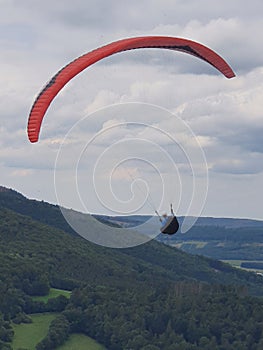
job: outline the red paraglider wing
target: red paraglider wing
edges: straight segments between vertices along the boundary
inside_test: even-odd
[[[111,43],[81,56],[68,64],[52,77],[52,78],[39,94],[34,103],[30,112],[28,123],[28,137],[31,142],[37,142],[38,140],[42,121],[46,111],[52,101],[62,88],[66,84],[75,76],[86,68],[98,61],[104,58],[119,52],[135,49],[144,48],[156,48],[180,51],[193,55],[207,62],[213,66],[228,78],[231,78],[235,76],[234,72],[224,59],[216,53],[207,47],[196,42],[181,38],[157,36],[148,36],[146,37],[138,37],[125,39]]]

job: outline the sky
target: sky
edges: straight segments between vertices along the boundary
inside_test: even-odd
[[[263,114],[262,110],[263,80],[263,1],[221,0],[155,0],[135,1],[78,0],[72,1],[0,0],[0,77],[0,185],[15,189],[28,197],[87,212],[110,214],[134,214],[168,210],[171,201],[178,215],[193,215],[263,219],[262,203],[263,191]],[[126,52],[106,58],[85,70],[66,85],[50,106],[44,119],[39,142],[32,145],[28,140],[26,130],[28,117],[33,101],[47,81],[62,67],[80,55],[119,39],[146,35],[166,35],[194,40],[213,49],[229,63],[237,77],[228,80],[207,63],[189,55],[168,50],[144,49]]]

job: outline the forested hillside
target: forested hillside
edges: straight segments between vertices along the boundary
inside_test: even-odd
[[[16,192],[7,190],[0,192],[0,329],[0,349],[10,349],[13,333],[11,322],[30,322],[30,313],[58,312],[59,316],[52,322],[48,334],[37,346],[37,350],[54,349],[65,341],[71,333],[84,333],[104,344],[109,350],[136,349],[140,350],[173,349],[213,349],[217,350],[238,349],[246,349],[257,350],[262,349],[263,305],[262,300],[250,295],[263,295],[263,279],[257,275],[234,269],[223,263],[199,256],[191,256],[179,250],[154,241],[134,248],[120,250],[97,246],[79,237],[68,230],[55,227],[57,213],[59,225],[63,223],[57,207],[43,202],[31,201]],[[47,294],[50,287],[72,290],[70,301],[62,295],[45,303],[35,299],[34,296]],[[25,215],[18,214],[23,210]]]

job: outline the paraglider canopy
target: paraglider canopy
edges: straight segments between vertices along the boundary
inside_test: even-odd
[[[202,44],[189,40],[175,37],[157,36],[147,36],[145,37],[139,37],[123,39],[109,44],[87,53],[77,58],[65,66],[56,73],[38,95],[31,109],[28,122],[28,137],[31,142],[37,142],[39,137],[42,120],[51,102],[64,86],[68,82],[74,77],[86,68],[104,58],[119,52],[136,49],[145,48],[153,48],[166,49],[183,52],[194,56],[203,60],[213,66],[229,79],[235,76],[234,72],[224,59],[212,50]]]

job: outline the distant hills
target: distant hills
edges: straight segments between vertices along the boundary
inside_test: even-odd
[[[263,221],[259,220],[250,219],[234,218],[199,217],[195,222],[195,226],[209,226],[230,228],[259,227],[263,227]],[[108,216],[96,215],[109,221],[116,222],[120,223],[127,227],[131,227],[142,224],[151,218],[151,216],[143,215],[119,216]],[[184,217],[179,215],[178,220],[181,224],[184,218]]]
[[[179,248],[184,251],[192,254],[196,254],[230,262],[237,266],[252,266],[255,260],[255,270],[262,272],[259,268],[263,264],[259,264],[263,259],[262,244],[263,246],[263,221],[258,220],[230,218],[199,217],[192,228],[187,233],[183,234],[179,230],[174,236],[157,235],[156,240],[171,246]],[[157,234],[159,229],[159,223],[157,218],[153,223],[147,224],[147,220],[149,220],[151,216],[140,216],[136,216],[110,217],[105,216],[101,217],[105,222],[108,220],[113,224],[117,224],[123,227],[133,227],[134,229],[153,231]],[[178,217],[179,224],[183,222],[184,217]],[[245,264],[242,262],[249,262],[249,265]],[[140,228],[143,223],[145,223],[142,229]]]
[[[194,226],[216,226],[228,228],[238,228],[243,227],[241,228],[248,227],[263,227],[263,221],[257,220],[248,219],[234,218],[224,218],[204,217],[199,217],[196,222]]]

